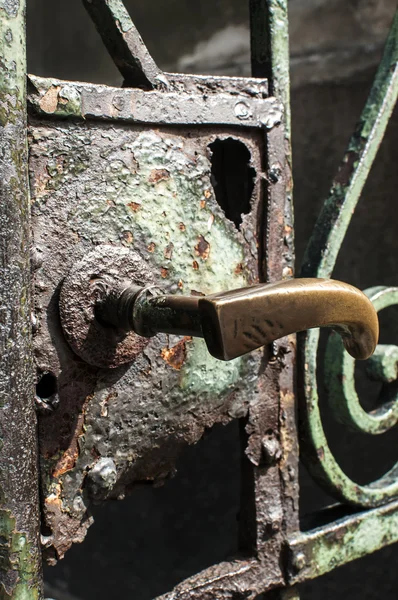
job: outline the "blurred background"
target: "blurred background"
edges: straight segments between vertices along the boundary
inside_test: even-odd
[[[239,451],[238,426],[235,422],[226,427],[216,426],[197,445],[187,450],[177,467],[177,476],[163,487],[142,486],[123,502],[110,503],[95,510],[95,522],[82,546],[74,546],[56,567],[46,568],[46,595],[59,600],[105,600],[112,596],[148,600],[167,591],[184,578],[233,554],[236,550],[239,489]],[[396,6],[396,0],[290,0],[293,157],[297,262],[298,266],[321,206],[367,96]],[[165,70],[205,74],[250,75],[249,28],[248,2],[240,0],[124,0],[128,10],[158,65]],[[397,174],[398,111],[394,113],[341,251],[334,276],[364,289],[373,285],[397,285]],[[28,45],[29,71],[37,75],[121,85],[121,80],[80,0],[28,0]],[[302,600],[336,600],[342,596],[354,600],[373,599],[396,600],[398,587],[398,548],[394,546],[345,567],[302,587]],[[376,438],[352,434],[335,423],[325,403],[323,411],[332,449],[347,473],[361,483],[375,479],[396,461],[397,436],[395,431]],[[314,485],[303,469],[301,476],[301,515],[334,502]],[[392,307],[381,313],[382,343],[398,343],[398,310]],[[375,406],[380,389],[359,372],[357,381],[365,407]]]

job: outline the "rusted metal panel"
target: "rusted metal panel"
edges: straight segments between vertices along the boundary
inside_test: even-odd
[[[61,557],[73,541],[82,540],[90,521],[87,510],[90,502],[124,496],[137,481],[152,480],[161,484],[173,471],[176,456],[185,445],[197,442],[206,427],[246,415],[255,395],[271,398],[262,391],[266,382],[256,378],[261,366],[261,353],[223,365],[208,356],[202,341],[159,336],[150,341],[131,366],[102,370],[85,364],[70,351],[61,334],[57,304],[58,287],[73,265],[89,251],[102,245],[122,245],[139,253],[157,283],[170,292],[207,293],[258,282],[258,248],[268,201],[263,192],[269,189],[262,154],[264,146],[263,131],[222,127],[200,130],[160,126],[155,130],[119,123],[48,121],[30,118],[30,160],[35,252],[36,320],[35,357],[43,382],[57,379],[57,389],[40,401],[44,414],[39,418],[45,520],[52,533],[45,540],[50,560]],[[245,215],[239,228],[228,220],[217,203],[211,180],[211,145],[215,140],[238,139],[247,147],[256,176],[249,214]],[[252,424],[250,459],[258,466],[261,462],[261,435],[270,428],[262,416],[261,426]],[[279,148],[278,163],[283,170],[283,131],[275,125]],[[284,203],[282,175],[273,183]],[[273,435],[278,439],[279,416],[276,404]],[[279,490],[279,469],[275,465],[273,491]],[[275,505],[275,495],[269,487],[269,504]],[[275,223],[283,229],[283,211]]]

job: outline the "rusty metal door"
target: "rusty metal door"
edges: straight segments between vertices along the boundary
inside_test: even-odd
[[[92,522],[89,509],[96,503],[123,498],[142,482],[164,483],[175,468],[176,458],[215,424],[239,420],[242,440],[242,486],[239,530],[239,555],[185,580],[163,598],[299,598],[299,584],[398,540],[396,467],[379,480],[367,486],[357,484],[342,471],[329,448],[319,410],[317,371],[319,332],[315,329],[300,335],[297,353],[295,335],[274,335],[275,342],[225,363],[208,353],[211,343],[195,336],[197,325],[184,308],[183,322],[156,329],[152,337],[114,329],[96,309],[99,296],[111,285],[158,286],[169,297],[190,296],[196,309],[208,294],[292,279],[294,263],[290,139],[287,0],[251,0],[253,78],[193,76],[161,72],[149,54],[121,0],[82,0],[124,80],[123,88],[28,76],[25,64],[24,1],[0,2],[1,55],[1,235],[2,239],[0,336],[1,342],[0,599],[42,598],[41,558],[54,565],[74,543],[82,542]],[[329,278],[353,212],[397,98],[398,23],[395,19],[372,91],[310,240],[301,277]],[[355,359],[343,350],[348,331],[341,327],[328,340],[325,379],[332,408],[346,426],[372,434],[382,433],[396,423],[396,402],[390,400],[377,411],[368,414],[360,405],[354,382]],[[298,515],[298,473],[299,445],[302,458],[315,480],[341,502],[340,509],[321,516],[323,524],[301,532]],[[367,369],[373,377],[387,383],[395,378],[396,347],[378,345]],[[378,287],[365,291],[377,311],[396,302],[398,289]],[[262,345],[263,330],[247,334],[247,350]]]

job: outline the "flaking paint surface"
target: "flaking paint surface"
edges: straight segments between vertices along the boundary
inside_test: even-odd
[[[175,471],[175,458],[184,446],[199,440],[205,428],[245,414],[248,405],[247,388],[256,379],[261,353],[224,364],[210,356],[202,340],[186,338],[182,361],[177,369],[165,359],[168,351],[181,342],[181,338],[160,335],[153,338],[140,356],[130,365],[110,370],[90,367],[75,357],[66,345],[61,332],[57,308],[57,289],[72,265],[95,247],[102,244],[122,245],[138,252],[151,268],[154,281],[169,293],[206,293],[245,286],[257,281],[257,215],[261,201],[259,181],[261,177],[260,139],[248,132],[239,136],[249,147],[258,178],[252,201],[252,213],[244,217],[240,232],[225,216],[216,201],[211,183],[211,167],[208,146],[217,137],[237,136],[233,130],[193,131],[169,129],[147,130],[139,127],[67,124],[57,121],[46,125],[36,123],[31,126],[30,158],[35,249],[39,257],[35,274],[37,331],[35,336],[36,363],[41,372],[52,371],[58,378],[59,409],[40,419],[43,488],[46,520],[53,532],[47,541],[50,561],[62,556],[72,542],[81,540],[90,521],[87,510],[91,502],[111,497],[123,497],[136,481],[149,480],[161,483]],[[104,481],[103,489],[90,483],[90,472],[98,461],[112,457],[117,475],[112,484]]]

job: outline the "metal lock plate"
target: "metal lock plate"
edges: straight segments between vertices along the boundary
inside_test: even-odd
[[[170,293],[206,293],[253,284],[264,277],[263,262],[267,218],[273,222],[273,233],[280,241],[273,250],[278,271],[283,250],[284,206],[284,145],[281,107],[275,99],[267,97],[267,81],[244,79],[173,76],[166,90],[143,91],[31,78],[30,168],[34,240],[35,322],[34,346],[42,403],[48,410],[40,416],[41,466],[45,521],[51,532],[47,539],[49,561],[62,557],[73,541],[82,540],[89,525],[88,506],[93,502],[122,497],[139,481],[163,482],[174,470],[175,459],[185,445],[195,443],[207,428],[245,415],[261,364],[261,352],[223,365],[208,355],[203,340],[160,335],[137,346],[129,364],[90,365],[72,352],[65,341],[60,325],[58,303],[60,286],[72,268],[94,250],[104,254],[111,245],[139,258],[141,273]],[[114,264],[130,277],[127,258]]]

